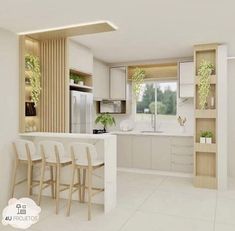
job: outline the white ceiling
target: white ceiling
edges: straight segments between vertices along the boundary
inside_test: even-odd
[[[224,1],[220,0],[114,0],[41,0],[1,0],[0,5],[0,27],[16,32],[20,32],[43,29],[93,21],[108,20],[115,24],[119,28],[118,31],[92,35],[80,36],[76,40],[92,49],[95,56],[109,63],[144,60],[168,58],[192,56],[192,48],[194,44],[216,42],[229,44],[229,55],[235,55],[235,34],[234,30],[235,14],[235,0],[229,0]]]

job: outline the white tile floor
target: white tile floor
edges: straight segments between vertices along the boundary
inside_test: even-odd
[[[54,215],[54,202],[49,198],[43,198],[42,208],[42,212],[39,223],[35,224],[31,229],[27,229],[33,231],[65,231],[144,231],[142,230],[151,231],[235,231],[235,184],[231,183],[227,192],[218,192],[214,190],[197,189],[192,186],[191,178],[178,178],[161,176],[119,172],[118,175],[118,201],[117,208],[109,214],[105,216],[102,212],[102,207],[97,205],[93,205],[93,219],[89,223],[87,220],[87,209],[86,204],[73,203],[70,217],[65,217],[65,205],[66,201],[62,201],[59,215]],[[0,231],[9,231],[14,229],[7,227],[0,226]]]

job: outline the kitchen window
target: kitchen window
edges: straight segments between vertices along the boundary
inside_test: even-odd
[[[157,114],[158,121],[167,121],[172,120],[172,121],[176,119],[177,107],[177,81],[161,81],[146,81],[142,84],[141,88],[141,92],[138,99],[136,103],[136,122],[146,122],[154,120],[152,115]]]

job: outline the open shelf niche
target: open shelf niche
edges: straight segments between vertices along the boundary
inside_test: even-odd
[[[27,54],[31,54],[35,56],[40,57],[40,45],[38,41],[34,39],[24,36],[23,35],[20,39],[20,85],[21,83],[20,92],[20,132],[34,132],[39,131],[40,127],[40,121],[39,117],[40,113],[40,109],[39,104],[36,108],[35,106],[31,99],[32,97],[31,98],[32,87],[30,83],[30,79],[28,71],[25,68],[25,55]]]
[[[227,111],[227,46],[218,44],[207,44],[205,45],[196,45],[194,48],[195,82],[195,95],[194,99],[195,117],[194,154],[194,183],[195,187],[209,188],[216,189],[226,190],[227,186]],[[202,110],[199,105],[199,79],[198,72],[200,64],[203,60],[211,62],[214,66],[214,70],[210,77],[210,91],[207,100],[206,107]],[[200,143],[200,135],[201,131],[209,131],[213,133],[212,143]]]
[[[92,73],[87,73],[80,70],[74,69],[70,69],[69,71],[71,76],[71,74],[73,74],[80,77],[82,79],[83,85],[79,84],[73,83],[70,82],[70,88],[71,90],[75,90],[87,92],[92,92],[93,88]]]

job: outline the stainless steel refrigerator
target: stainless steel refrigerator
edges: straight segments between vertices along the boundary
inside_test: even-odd
[[[73,133],[92,133],[93,127],[92,119],[93,101],[93,94],[91,93],[76,91],[71,90],[70,93],[70,132]]]

